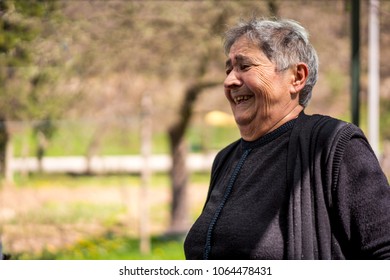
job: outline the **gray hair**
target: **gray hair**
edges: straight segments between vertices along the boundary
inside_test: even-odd
[[[309,71],[306,83],[300,93],[299,100],[300,105],[306,107],[311,97],[313,88],[318,78],[318,58],[315,50],[308,40],[309,36],[307,31],[296,21],[284,19],[283,20],[273,19],[252,19],[248,22],[242,21],[225,33],[224,50],[227,55],[234,42],[244,35],[255,43],[261,49],[271,62],[275,63],[276,67],[276,71],[282,71],[300,62],[307,64]]]

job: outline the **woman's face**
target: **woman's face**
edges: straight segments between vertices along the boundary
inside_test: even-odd
[[[225,94],[230,104],[237,124],[244,139],[249,141],[254,140],[276,128],[275,126],[285,117],[290,113],[292,109],[298,105],[298,100],[293,87],[294,74],[290,68],[283,71],[277,71],[275,64],[271,62],[261,50],[250,40],[243,36],[236,41],[231,47],[226,64],[226,70],[227,76],[224,82],[224,88]]]

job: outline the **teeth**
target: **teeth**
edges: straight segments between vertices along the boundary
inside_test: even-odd
[[[236,96],[238,97],[234,97],[234,102],[237,104],[242,103],[240,102],[245,101],[249,99],[250,98],[252,97],[250,96]]]

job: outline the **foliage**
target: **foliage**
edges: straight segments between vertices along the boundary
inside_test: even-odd
[[[58,75],[50,65],[54,61],[41,61],[37,55],[35,47],[37,42],[43,39],[48,35],[47,24],[57,17],[55,12],[56,5],[56,1],[21,1],[3,0],[1,3],[0,32],[0,77],[0,105],[1,115],[3,120],[19,120],[33,118],[50,118],[53,114],[57,114],[64,109],[58,106],[58,96],[53,99],[53,84]]]
[[[66,68],[56,66],[64,64],[64,56],[55,52],[60,48],[55,42],[56,26],[61,17],[58,11],[58,2],[54,0],[39,0],[25,1],[1,0],[0,5],[0,117],[1,124],[0,129],[0,170],[8,184],[12,182],[12,170],[10,169],[12,157],[12,138],[19,126],[14,121],[29,120],[38,121],[36,128],[40,135],[39,140],[38,156],[42,158],[46,147],[46,143],[56,129],[42,126],[42,122],[47,124],[53,119],[58,119],[67,109],[73,98],[70,94],[64,95],[60,80],[66,77]],[[47,53],[42,56],[42,51]]]

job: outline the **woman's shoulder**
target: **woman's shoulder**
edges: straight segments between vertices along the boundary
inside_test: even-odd
[[[230,155],[233,151],[233,150],[237,149],[240,146],[241,140],[242,139],[238,139],[227,146],[221,149],[217,154],[215,158],[215,162],[217,163],[222,161]]]
[[[326,115],[317,114],[309,115],[303,113],[298,117],[297,123],[295,127],[296,133],[301,134],[305,134],[309,133],[316,138],[320,137],[331,140],[331,139],[348,140],[353,136],[360,137],[364,139],[365,135],[359,127],[353,124],[343,120]]]

